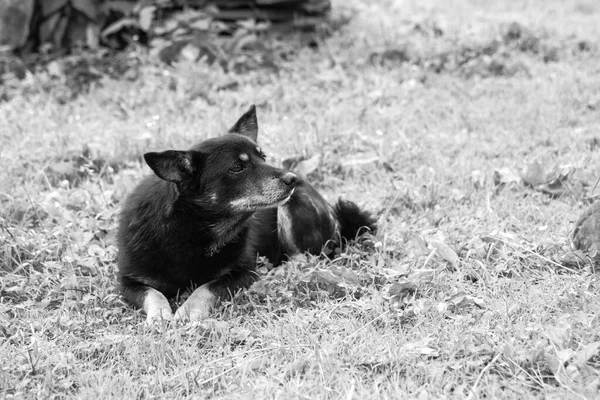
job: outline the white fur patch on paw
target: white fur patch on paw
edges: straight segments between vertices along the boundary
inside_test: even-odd
[[[196,289],[184,303],[175,313],[175,320],[184,321],[200,321],[208,318],[212,309],[216,302],[217,298],[213,292],[209,289],[208,284],[205,284]]]
[[[160,292],[155,289],[151,288],[147,290],[143,305],[143,308],[147,316],[146,322],[150,324],[163,320],[170,321],[173,317],[169,303],[165,296]]]

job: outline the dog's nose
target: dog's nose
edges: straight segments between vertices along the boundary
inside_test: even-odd
[[[291,172],[286,172],[281,178],[281,179],[286,185],[291,186],[295,184],[296,183],[297,175]]]

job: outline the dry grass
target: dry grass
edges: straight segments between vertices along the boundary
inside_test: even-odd
[[[238,75],[202,65],[181,64],[169,70],[145,58],[137,82],[103,80],[102,85],[62,105],[54,100],[61,86],[36,76],[20,84],[0,106],[0,398],[356,398],[597,398],[600,394],[600,293],[594,265],[572,262],[567,237],[576,218],[589,201],[600,164],[600,84],[598,43],[600,7],[595,1],[538,1],[500,2],[382,1],[333,4],[338,13],[354,12],[352,21],[322,43],[318,51],[302,49],[276,73],[261,70]],[[263,270],[264,280],[215,312],[214,318],[199,325],[146,328],[143,316],[123,303],[115,287],[115,229],[119,203],[148,169],[140,163],[141,152],[184,146],[224,131],[251,102],[259,106],[260,141],[275,164],[291,154],[322,155],[322,166],[310,177],[329,200],[343,195],[380,214],[380,232],[349,248],[334,261],[301,257],[276,270]],[[447,67],[437,74],[428,66],[439,54],[460,55],[466,47],[484,48],[512,22],[520,22],[542,40],[542,53],[509,48],[498,57],[509,66],[508,72],[490,76],[488,59],[481,57],[465,67]],[[497,187],[493,172],[505,167],[517,170],[535,159],[549,167],[569,165],[577,171],[573,183],[584,187],[554,198],[516,182]],[[107,160],[111,166],[80,165],[82,179],[63,180],[56,171],[57,161],[87,145],[94,159]],[[321,270],[331,270],[348,278],[345,285],[327,285],[318,279]],[[390,49],[405,52],[410,60],[403,63],[381,54]],[[579,41],[588,40],[589,50],[578,51]],[[235,79],[237,88],[217,90]],[[359,164],[375,155],[379,162]]]

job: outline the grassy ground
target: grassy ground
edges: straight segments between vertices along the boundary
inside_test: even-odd
[[[137,81],[104,79],[99,86],[69,101],[56,101],[65,86],[39,74],[16,86],[0,107],[0,398],[326,398],[330,399],[431,398],[598,398],[600,394],[600,289],[595,267],[572,255],[567,238],[577,217],[597,193],[600,133],[599,5],[596,1],[425,1],[334,2],[335,13],[354,17],[315,50],[301,49],[276,72],[266,69],[237,74],[198,64],[182,63],[170,70],[144,57]],[[321,156],[321,165],[309,177],[328,199],[344,196],[379,214],[380,230],[332,260],[301,257],[275,270],[262,269],[263,280],[223,306],[204,324],[147,328],[142,314],[123,303],[115,287],[115,234],[119,203],[148,170],[138,158],[145,151],[186,147],[198,140],[224,132],[252,102],[258,105],[261,144],[274,164],[293,155]],[[569,171],[558,177],[559,197],[523,184],[532,178],[521,170]],[[72,161],[85,145],[91,150],[88,158]]]

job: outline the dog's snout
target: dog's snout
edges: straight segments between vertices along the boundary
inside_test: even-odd
[[[281,178],[281,179],[286,185],[290,186],[295,185],[297,178],[296,174],[295,174],[291,172],[286,172]]]

